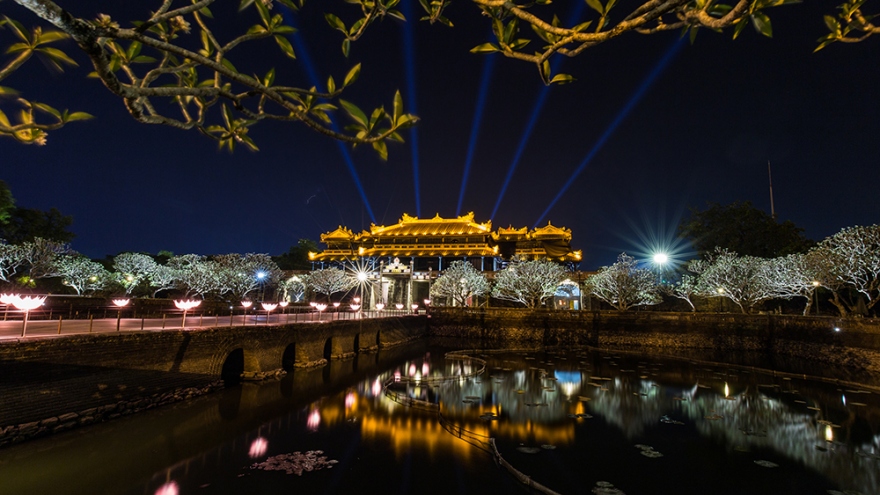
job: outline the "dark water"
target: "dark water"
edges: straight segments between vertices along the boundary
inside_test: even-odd
[[[470,376],[483,366],[477,361],[445,359],[447,349],[418,344],[309,371],[296,371],[281,381],[244,385],[186,403],[0,450],[0,494],[144,494],[148,495],[334,493],[515,493],[528,491],[492,459],[486,439],[492,437],[505,461],[532,479],[560,493],[639,494],[880,494],[880,396],[863,386],[835,384],[689,360],[660,360],[648,356],[587,351],[471,353],[486,361],[484,374]],[[381,386],[388,381],[390,392],[421,401],[413,408],[386,397]]]

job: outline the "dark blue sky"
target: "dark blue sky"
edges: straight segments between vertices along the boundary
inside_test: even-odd
[[[644,252],[643,238],[671,236],[688,207],[748,200],[769,211],[767,160],[772,162],[776,212],[806,229],[807,236],[818,240],[850,225],[876,223],[880,213],[876,190],[876,148],[880,50],[876,39],[855,45],[833,45],[814,55],[815,40],[826,32],[821,15],[832,10],[830,5],[800,5],[771,9],[775,38],[767,40],[748,28],[738,40],[703,30],[693,46],[684,45],[659,74],[545,218],[573,230],[573,246],[585,252],[584,270],[611,263],[620,251]],[[7,139],[0,140],[0,178],[9,184],[19,206],[46,209],[53,206],[74,217],[74,249],[96,258],[128,251],[189,253],[258,252],[281,254],[301,238],[313,238],[342,224],[359,231],[372,222],[336,143],[297,124],[262,122],[250,131],[262,151],[226,153],[197,133],[135,123],[118,100],[87,74],[86,59],[67,45],[82,66],[54,75],[36,60],[2,84],[22,90],[27,98],[94,114],[98,118],[50,133],[47,147],[24,146]],[[562,71],[576,76],[577,83],[551,88],[493,221],[493,226],[532,226],[677,39],[675,32],[650,36],[629,34],[562,62]],[[468,2],[457,2],[448,12],[456,28],[415,24],[415,99],[421,122],[418,129],[421,216],[455,215],[485,56],[467,53],[472,46],[488,40],[489,25]],[[488,221],[542,86],[533,66],[500,57],[495,61],[463,207]],[[346,98],[367,106],[390,103],[395,89],[407,90],[403,24],[386,19],[354,45],[350,63],[341,58],[340,41],[321,19],[328,3],[312,1],[298,19],[303,40],[323,81],[328,70],[340,79],[351,62],[364,62],[363,75]],[[391,144],[390,159],[383,164],[367,146],[350,152],[378,223],[395,223],[402,213],[417,214],[411,145]],[[264,73],[272,65],[300,85],[310,85],[301,62],[284,62],[270,41],[263,50],[232,59],[240,69]],[[116,13],[114,2],[98,8],[70,4],[74,14],[89,17],[104,11],[123,20],[144,14]],[[38,22],[11,2],[2,2],[0,10],[33,26]],[[0,35],[5,46],[11,38],[5,29]],[[1,103],[8,114],[12,102]]]

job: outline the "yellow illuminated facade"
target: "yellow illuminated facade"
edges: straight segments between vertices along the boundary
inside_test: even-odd
[[[315,262],[330,262],[349,261],[359,258],[405,258],[417,270],[427,268],[443,270],[444,258],[480,260],[480,270],[496,270],[498,262],[509,260],[515,256],[521,259],[548,259],[561,262],[580,262],[582,251],[573,251],[570,246],[571,230],[550,225],[530,230],[526,228],[501,228],[493,232],[491,220],[481,223],[475,221],[473,212],[454,218],[443,218],[438,215],[427,220],[404,214],[397,224],[386,226],[371,225],[369,231],[365,230],[358,234],[342,226],[333,231],[321,235],[320,240],[328,248],[319,253],[310,253],[310,259]]]
[[[562,263],[578,263],[581,259],[581,251],[571,250],[571,230],[549,224],[535,229],[507,227],[492,231],[492,221],[477,222],[471,213],[453,218],[443,218],[438,215],[425,219],[404,214],[396,224],[378,226],[372,223],[370,229],[357,233],[344,226],[320,235],[320,242],[326,246],[325,251],[308,254],[315,268],[359,263],[360,279],[370,282],[369,292],[363,294],[368,308],[374,309],[377,302],[408,308],[430,298],[430,283],[453,261],[464,260],[470,262],[476,269],[489,274],[504,268],[506,262],[514,258],[522,260],[546,259]]]

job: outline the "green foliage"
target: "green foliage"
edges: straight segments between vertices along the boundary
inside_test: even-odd
[[[692,207],[690,217],[682,222],[678,227],[679,235],[689,240],[697,252],[702,256],[706,256],[719,247],[735,252],[741,255],[768,258],[806,252],[815,243],[803,236],[803,230],[790,221],[778,222],[765,212],[754,207],[749,201],[737,202],[725,206],[715,203],[709,203],[704,211]]]
[[[308,252],[319,252],[317,242],[309,239],[300,239],[296,245],[291,247],[288,252],[272,258],[281,270],[309,270],[313,267],[308,256]]]
[[[0,228],[1,228],[8,223],[14,210],[15,199],[7,185],[4,181],[0,180]]]
[[[11,244],[19,244],[41,238],[61,243],[69,243],[76,235],[68,230],[73,221],[72,216],[64,215],[54,207],[46,211],[24,208],[13,208],[6,225],[0,227],[0,238],[4,239]]]

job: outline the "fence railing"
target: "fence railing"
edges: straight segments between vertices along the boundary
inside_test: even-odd
[[[0,339],[57,336],[96,333],[169,330],[255,326],[265,326],[370,319],[414,315],[418,313],[404,310],[334,311],[300,310],[284,312],[231,312],[224,314],[213,312],[187,312],[185,317],[181,310],[170,310],[155,316],[137,315],[132,310],[100,309],[72,318],[64,312],[59,313],[51,310],[32,310],[25,316],[25,312],[9,307],[0,310]]]

